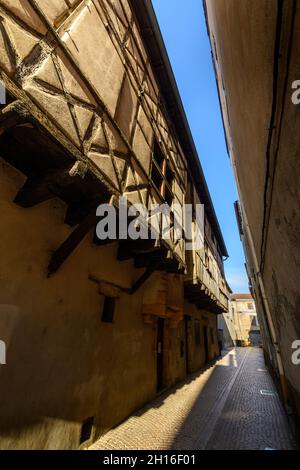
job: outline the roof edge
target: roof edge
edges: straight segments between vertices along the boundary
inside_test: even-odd
[[[166,106],[169,115],[174,125],[186,158],[189,164],[196,188],[198,189],[201,201],[205,204],[205,211],[208,218],[214,231],[224,257],[228,257],[228,253],[218,220],[215,211],[201,164],[184,108],[175,78],[157,19],[151,0],[129,0],[133,11],[138,21],[141,35],[150,59],[153,70],[160,87]]]

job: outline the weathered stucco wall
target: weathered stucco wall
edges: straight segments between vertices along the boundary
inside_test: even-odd
[[[299,190],[300,173],[299,166],[299,106],[292,103],[292,83],[300,78],[300,39],[299,35],[300,15],[300,2],[278,2],[274,0],[259,1],[249,0],[206,0],[208,24],[216,68],[229,150],[238,186],[243,217],[249,273],[262,319],[261,323],[265,350],[269,363],[273,365],[281,379],[283,394],[288,404],[300,415],[300,379],[299,366],[292,363],[292,343],[300,337],[299,304],[300,270],[299,257],[299,231],[300,227],[299,208],[300,197]]]
[[[273,47],[276,23],[276,14],[275,1],[252,0],[239,2],[239,0],[209,0],[206,2],[211,38],[212,48],[218,76],[219,87],[223,101],[223,108],[224,120],[227,126],[227,136],[229,151],[236,156],[234,160],[234,168],[239,184],[243,189],[243,202],[252,231],[255,247],[259,251],[261,240],[262,214],[263,207],[261,197],[263,192],[266,163],[265,152],[268,138],[267,131],[270,118],[270,112],[272,101],[272,88],[268,85],[272,83],[273,70],[272,66],[274,53]],[[268,18],[268,27],[266,28],[266,18]]]
[[[81,425],[86,418],[93,416],[99,432],[103,432],[121,420],[156,394],[155,326],[144,324],[141,313],[142,291],[135,295],[121,294],[117,301],[114,324],[101,322],[103,296],[99,295],[98,284],[88,278],[112,280],[115,284],[127,287],[138,273],[133,267],[131,262],[117,263],[114,244],[106,248],[93,247],[88,236],[58,274],[47,280],[45,274],[45,266],[50,251],[54,249],[60,238],[68,229],[63,223],[64,208],[59,200],[44,203],[28,211],[19,208],[11,202],[24,177],[13,169],[1,161],[1,206],[2,222],[7,229],[1,238],[0,248],[2,264],[0,288],[1,338],[7,343],[7,364],[1,368],[0,378],[1,398],[0,412],[1,418],[1,448],[78,448]]]
[[[218,316],[218,332],[220,333],[223,347],[225,348],[229,348],[235,346],[236,336],[236,332],[233,315],[232,306],[230,302],[229,303],[229,311],[224,313],[223,314]]]
[[[183,321],[181,321],[177,328],[171,329],[169,331],[169,384],[172,385],[182,380],[186,377],[187,373],[186,366],[186,346],[185,329],[185,325]]]
[[[231,299],[231,306],[233,314],[234,326],[236,334],[236,340],[240,341],[244,344],[241,345],[248,346],[251,342],[251,331],[255,331],[259,332],[259,326],[257,318],[256,307],[253,299],[249,295],[249,299],[242,301],[244,300],[239,299]],[[238,294],[235,294],[235,297],[237,298]]]
[[[116,258],[116,244],[96,248],[91,242],[92,234],[88,235],[73,255],[56,275],[48,279],[45,270],[50,252],[55,248],[61,237],[70,229],[63,223],[65,208],[60,200],[51,200],[28,210],[16,206],[12,201],[24,179],[23,175],[1,160],[1,181],[0,204],[3,223],[7,230],[1,238],[0,255],[2,262],[0,288],[1,338],[7,343],[7,364],[1,367],[0,379],[1,397],[0,413],[1,417],[1,449],[41,448],[46,449],[78,448],[82,423],[89,417],[94,417],[94,438],[116,424],[156,395],[156,323],[145,324],[142,313],[144,300],[152,280],[134,295],[119,292],[113,323],[102,323],[101,317],[104,296],[99,293],[99,282],[103,280],[128,289],[141,270],[134,269],[132,261],[119,263]],[[218,354],[216,327],[216,316],[208,312],[201,312],[191,304],[186,304],[185,313],[191,316],[188,337],[189,372],[195,371],[205,363],[204,344],[202,326],[213,328],[214,344],[209,343],[209,361]],[[170,360],[164,384],[169,386],[186,377],[186,339],[184,325],[182,320],[176,328],[169,329],[168,355]],[[194,318],[201,320],[201,345],[195,346]]]
[[[217,316],[205,311],[200,310],[194,305],[186,301],[185,308],[185,313],[191,317],[188,323],[188,366],[189,372],[193,372],[204,366],[207,360],[212,360],[220,354],[217,335]],[[200,321],[200,340],[199,344],[196,343],[195,326],[195,320]],[[205,331],[205,326],[207,329],[207,357],[205,353],[205,337],[204,339]]]
[[[167,110],[139,32],[138,25],[126,0],[118,1],[87,0],[63,1],[0,1],[1,28],[0,35],[0,78],[6,86],[8,103],[0,107],[0,206],[1,214],[0,333],[7,346],[7,364],[0,369],[0,448],[74,449],[79,447],[82,424],[90,417],[95,421],[91,440],[117,424],[156,395],[158,386],[158,344],[159,318],[164,320],[162,362],[163,374],[162,387],[170,386],[218,354],[215,310],[222,311],[227,305],[222,259],[221,236],[215,219],[211,227],[206,221],[207,259],[201,269],[201,278],[193,275],[197,267],[191,263],[191,276],[197,291],[193,302],[204,306],[201,311],[191,304],[184,305],[184,241],[174,243],[170,240],[164,254],[164,270],[152,273],[145,283],[133,293],[128,292],[157,256],[156,247],[136,249],[118,242],[97,246],[94,236],[96,206],[101,202],[116,202],[119,195],[146,205],[168,201],[183,205],[188,177],[195,194],[202,189],[194,185],[194,169],[190,168]],[[205,359],[203,338],[195,347],[194,317],[209,328],[208,353]],[[117,298],[113,324],[102,322],[104,295]],[[190,329],[186,325],[183,314],[190,315]],[[214,219],[212,205],[209,212],[210,221]],[[154,177],[154,166],[161,176]],[[52,269],[54,259],[60,262]],[[193,203],[201,202],[197,195]]]

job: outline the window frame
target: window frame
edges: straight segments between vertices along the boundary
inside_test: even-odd
[[[174,200],[175,196],[173,189],[173,185],[175,180],[175,173],[172,168],[172,166],[167,158],[162,151],[160,146],[156,138],[154,138],[154,141],[152,153],[152,158],[150,174],[150,179],[155,189],[159,194],[164,201],[171,207]],[[153,177],[154,170],[157,178],[161,178],[158,185]],[[171,197],[167,199],[167,194]]]

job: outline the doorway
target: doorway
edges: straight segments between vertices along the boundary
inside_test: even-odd
[[[164,346],[163,342],[164,336],[164,319],[159,317],[158,316],[157,323],[157,338],[156,349],[157,355],[156,353],[157,361],[157,392],[161,391],[162,390],[164,385],[163,382],[163,372],[164,368],[163,359],[163,352]]]
[[[203,329],[204,346],[205,362],[206,363],[208,363],[209,359],[209,355],[208,338],[208,327],[206,326],[204,326]]]

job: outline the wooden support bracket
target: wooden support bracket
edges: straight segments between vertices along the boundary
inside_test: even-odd
[[[4,107],[0,113],[0,136],[4,134],[8,130],[20,124],[26,123],[30,121],[30,116],[21,101],[17,100]]]
[[[61,170],[52,171],[43,176],[38,176],[33,178],[29,178],[18,193],[14,200],[15,203],[25,208],[32,207],[37,204],[58,196],[62,188],[73,182],[73,178],[69,174],[68,170],[60,169]]]
[[[62,244],[53,254],[50,261],[48,268],[48,277],[54,274],[64,262],[71,254],[76,248],[87,234],[97,223],[96,207],[73,231],[69,236]]]
[[[144,284],[154,271],[158,269],[160,266],[162,261],[158,260],[157,261],[147,267],[145,271],[137,280],[132,287],[130,293],[133,294]]]

